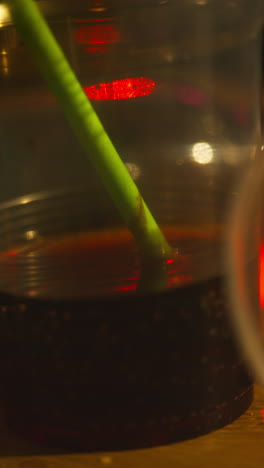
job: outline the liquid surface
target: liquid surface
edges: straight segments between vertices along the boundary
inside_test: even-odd
[[[1,290],[8,293],[32,297],[60,299],[69,298],[82,298],[94,296],[133,294],[147,290],[156,290],[176,288],[191,283],[207,279],[220,274],[221,270],[221,243],[219,239],[220,229],[216,227],[208,226],[202,229],[178,228],[171,227],[164,229],[165,234],[174,249],[174,254],[172,258],[158,264],[142,263],[138,250],[129,232],[124,230],[107,231],[90,233],[84,232],[69,234],[63,236],[46,238],[41,237],[33,239],[26,244],[1,254],[0,259],[0,284]]]

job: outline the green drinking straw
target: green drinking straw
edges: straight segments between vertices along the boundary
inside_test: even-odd
[[[57,98],[76,135],[102,179],[124,220],[134,236],[137,243],[143,254],[149,257],[163,258],[172,255],[172,250],[141,196],[138,189],[122,161],[79,82],[52,33],[46,21],[34,0],[6,0],[17,29],[33,56],[49,86]]]

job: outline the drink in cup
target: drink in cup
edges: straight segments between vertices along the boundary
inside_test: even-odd
[[[44,445],[73,449],[102,450],[141,447],[176,441],[206,433],[232,421],[246,410],[252,400],[252,380],[238,350],[229,322],[229,308],[225,279],[225,226],[230,203],[236,195],[234,189],[237,180],[254,159],[259,130],[260,25],[257,1],[219,2],[95,1],[67,2],[63,0],[40,5],[90,101],[172,249],[171,255],[159,260],[145,257],[73,132],[54,96],[49,90],[9,16],[4,4],[0,31],[1,69],[1,99],[0,124],[1,137],[0,242],[0,307],[3,383],[1,392],[5,420],[10,430]]]

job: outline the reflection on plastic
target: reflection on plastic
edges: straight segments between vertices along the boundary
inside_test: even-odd
[[[137,284],[131,284],[131,285],[119,287],[114,289],[115,292],[124,291],[133,291],[137,290]]]
[[[264,308],[264,244],[262,244],[260,248],[259,259],[259,276],[258,280],[259,286],[259,301],[261,308]]]
[[[141,173],[141,168],[136,164],[132,162],[129,162],[125,163],[125,167],[126,166],[129,173],[134,180],[136,180],[140,177]]]
[[[37,236],[37,232],[32,230],[31,231],[27,231],[25,234],[26,239],[31,240],[35,239]]]
[[[211,163],[213,160],[214,154],[212,146],[209,143],[205,142],[198,142],[193,146],[192,151],[192,156],[193,160],[199,164],[203,164],[203,165]]]
[[[83,88],[88,97],[93,100],[112,100],[131,99],[146,96],[150,94],[155,90],[156,84],[153,80],[147,78],[141,77],[136,78],[130,78],[118,80],[113,81],[109,83],[102,83]]]
[[[33,201],[33,197],[29,196],[24,196],[26,197],[22,197],[20,200],[20,204],[24,204],[22,205],[29,203]]]
[[[0,4],[0,28],[3,27],[6,22],[10,21],[11,18],[10,17],[9,11],[7,7],[7,6]]]
[[[9,66],[8,55],[6,49],[2,49],[2,51],[0,53],[0,73],[4,74],[2,75],[7,75],[9,71]]]
[[[177,99],[181,102],[186,105],[189,105],[195,107],[205,107],[207,104],[207,98],[202,90],[199,89],[192,86],[192,85],[177,83],[175,86],[174,94]]]
[[[78,44],[86,46],[85,50],[90,53],[103,52],[107,52],[107,46],[110,44],[118,43],[120,39],[120,35],[114,18],[104,18],[100,19],[96,19],[83,21],[77,21],[83,25],[79,27],[74,34],[76,41]]]
[[[107,9],[106,8],[104,5],[105,2],[102,0],[93,0],[90,9],[92,11],[99,12],[101,12]]]
[[[18,251],[16,250],[12,251],[10,251],[3,254],[5,257],[10,257],[14,256],[18,254]]]

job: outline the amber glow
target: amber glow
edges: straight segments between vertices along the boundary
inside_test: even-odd
[[[2,49],[2,51],[0,53],[0,74],[2,71],[3,75],[7,75],[9,71],[9,64],[7,51],[6,49]]]
[[[83,88],[88,97],[93,100],[114,100],[129,99],[146,96],[152,93],[156,87],[156,83],[152,80],[144,77],[137,78],[130,78],[118,80],[113,81],[109,83],[102,83]]]
[[[9,12],[9,10],[6,5],[1,4],[0,7],[0,28],[4,26],[5,24],[6,23],[11,20]]]

